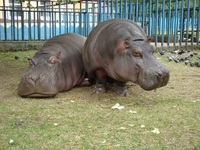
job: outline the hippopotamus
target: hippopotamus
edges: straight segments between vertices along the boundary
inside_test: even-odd
[[[82,58],[82,51],[86,38],[86,37],[77,34],[71,33],[63,34],[52,38],[46,41],[42,47],[35,54],[32,58],[28,58],[30,64],[30,68],[27,72],[23,74],[20,82],[18,86],[18,95],[24,97],[53,97],[60,92],[67,91],[76,86],[80,86],[88,84],[86,76],[86,72],[83,65]]]
[[[169,70],[163,65],[159,62],[153,54],[155,50],[155,47],[151,45],[149,40],[145,34],[143,30],[138,24],[131,20],[125,19],[111,19],[97,25],[90,33],[85,43],[82,55],[85,68],[88,74],[88,77],[91,82],[95,82],[96,84],[94,91],[96,93],[102,93],[106,92],[106,87],[107,83],[113,83],[115,92],[120,95],[125,96],[129,95],[129,91],[127,88],[126,83],[130,81],[139,85],[142,89],[147,90],[152,90],[164,86],[168,83],[169,79]]]

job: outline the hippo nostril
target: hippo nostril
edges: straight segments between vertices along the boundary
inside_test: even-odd
[[[41,73],[40,76],[41,79],[45,78],[45,74],[43,73]]]
[[[30,80],[32,80],[32,76],[29,74],[28,73],[26,77]]]
[[[162,77],[163,79],[163,74],[161,73],[157,73],[157,77],[161,79]]]

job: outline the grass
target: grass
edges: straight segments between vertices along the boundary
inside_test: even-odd
[[[26,51],[28,52],[0,53],[0,111],[0,149],[10,149],[16,150],[27,149],[31,150],[40,149],[50,149],[54,150],[67,149],[95,149],[100,150],[104,149],[108,150],[137,149],[146,150],[175,149],[179,150],[186,149],[200,149],[200,110],[200,69],[196,67],[192,67],[186,66],[182,63],[168,62],[166,56],[158,56],[160,60],[171,72],[170,80],[168,85],[155,91],[144,91],[136,84],[128,83],[130,89],[132,93],[129,97],[122,97],[118,96],[111,90],[104,94],[92,94],[92,87],[87,87],[75,88],[67,92],[60,93],[54,98],[46,99],[22,98],[17,95],[17,86],[20,80],[21,75],[28,67],[28,63],[24,57],[31,57],[36,51]],[[110,108],[117,103],[126,107],[120,110]],[[155,127],[160,131],[160,135],[151,132]],[[129,113],[130,110],[136,111],[138,113]],[[20,58],[17,60],[13,59],[16,55]],[[145,125],[144,129],[140,125]]]

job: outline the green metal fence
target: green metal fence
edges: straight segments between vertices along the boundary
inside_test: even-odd
[[[72,32],[87,36],[97,24],[106,20],[114,18],[125,18],[136,21],[144,30],[148,37],[150,37],[157,47],[157,45],[165,46],[188,45],[199,45],[200,41],[200,4],[199,0],[132,0],[100,0],[80,1],[72,2],[64,1],[61,3],[57,3],[53,1],[26,1],[22,3],[15,0],[3,0],[0,3],[0,40],[45,40],[57,35],[65,33]]]

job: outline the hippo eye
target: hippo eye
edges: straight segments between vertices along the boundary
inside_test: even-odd
[[[134,50],[132,53],[133,56],[136,57],[142,57],[142,55],[141,51],[137,50]]]

